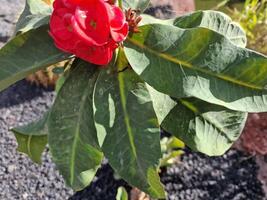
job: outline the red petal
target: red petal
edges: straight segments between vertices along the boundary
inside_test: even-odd
[[[65,8],[60,8],[54,12],[53,13],[50,20],[50,34],[52,38],[53,38],[57,47],[65,51],[69,51],[74,48],[75,48],[76,44],[79,39],[77,37],[74,33],[72,29],[71,19],[73,18],[73,15],[68,12],[69,10]]]
[[[109,38],[110,32],[109,21],[107,11],[104,2],[100,1],[89,7],[84,8],[78,7],[76,10],[75,15],[75,19],[73,22],[73,26],[77,34],[82,40],[86,41],[89,45],[91,44],[99,46],[106,44]]]
[[[95,40],[83,31],[75,19],[72,20],[72,25],[74,33],[76,34],[79,39],[79,40],[83,41],[86,45],[91,46],[95,45],[97,46],[101,46],[105,44],[106,44],[106,42],[100,43]]]
[[[65,7],[62,0],[55,0],[53,3],[53,7],[55,10],[61,8]]]
[[[55,10],[62,8],[66,8],[70,10],[74,10],[75,9],[75,5],[70,2],[68,1],[70,0],[55,0],[53,4],[54,11]]]
[[[124,14],[120,8],[116,6],[113,6],[108,4],[109,10],[110,25],[112,29],[117,29],[117,30],[121,29],[124,25],[126,21],[125,15]]]
[[[55,45],[62,50],[66,52],[68,52],[72,53],[72,50],[76,48],[78,42],[80,42],[76,39],[78,38],[73,37],[67,40],[63,40],[59,38],[52,34],[54,33],[50,32],[49,31],[50,36],[54,39]]]
[[[94,64],[99,65],[106,65],[112,60],[114,49],[114,45],[110,44],[103,46],[99,47],[95,46],[91,47],[86,46],[82,43],[80,43],[77,47],[77,48],[74,54],[78,57],[87,61]]]
[[[72,16],[71,15],[67,15],[63,17],[63,18],[56,15],[52,15],[51,17],[50,24],[50,29],[54,36],[60,38],[64,40],[68,40],[69,39],[73,36],[73,32],[71,32],[70,25],[68,22],[69,20],[69,23]]]
[[[89,4],[91,6],[93,4],[97,3],[99,1],[103,1],[101,0],[64,0],[66,4],[71,4],[77,6],[86,6],[86,8]]]
[[[114,30],[112,29],[111,31],[111,35],[114,41],[119,43],[120,42],[124,41],[127,37],[129,30],[129,28],[128,23],[125,23],[123,27],[119,30]]]

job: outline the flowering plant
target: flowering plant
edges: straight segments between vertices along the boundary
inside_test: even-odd
[[[51,17],[50,24],[50,33],[54,40],[57,47],[62,50],[68,53],[71,53],[91,63],[99,65],[107,65],[112,59],[114,50],[117,48],[119,43],[126,39],[128,31],[128,24],[126,21],[126,17],[120,8],[106,1],[92,0],[87,1],[67,0],[58,0],[54,2],[54,10]]]
[[[267,60],[266,56],[246,48],[246,36],[242,28],[223,13],[212,11],[199,11],[170,20],[161,20],[140,13],[148,6],[150,0],[119,0],[118,2],[109,0],[55,0],[53,4],[46,0],[27,0],[27,4],[17,24],[15,36],[0,50],[0,89],[2,90],[31,73],[56,63],[67,60],[72,65],[63,67],[63,78],[60,82],[55,103],[43,118],[26,126],[13,129],[19,145],[19,151],[26,153],[36,162],[40,162],[40,156],[48,142],[53,159],[68,185],[75,190],[81,190],[91,182],[105,155],[110,164],[118,174],[132,185],[139,188],[154,198],[165,198],[165,193],[158,174],[158,164],[161,157],[160,138],[160,127],[183,141],[192,149],[213,156],[223,154],[239,136],[244,126],[248,112],[267,112]]]

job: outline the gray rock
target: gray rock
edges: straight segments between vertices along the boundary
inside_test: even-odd
[[[54,98],[54,93],[31,85],[25,81],[20,81],[0,94],[0,164],[0,178],[1,182],[0,189],[0,199],[11,200],[15,199],[40,200],[45,198],[50,199],[64,200],[73,194],[72,190],[66,187],[62,178],[59,174],[51,160],[48,152],[46,151],[43,156],[43,164],[40,166],[34,163],[26,156],[21,154],[16,151],[17,145],[15,138],[12,133],[8,131],[12,127],[26,124],[39,118],[51,105]]]
[[[205,156],[199,153],[195,153],[188,151],[182,158],[182,162],[167,168],[163,174],[161,179],[169,195],[167,200],[235,200],[264,200],[264,194],[261,183],[257,178],[258,167],[253,157],[247,157],[245,154],[235,150],[230,150],[225,156],[217,157],[211,157]]]
[[[1,0],[0,13],[0,47],[8,40],[13,33],[14,29],[14,26],[19,16],[19,15],[24,7],[25,0]]]

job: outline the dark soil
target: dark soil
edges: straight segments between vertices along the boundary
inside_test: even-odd
[[[196,153],[189,152],[184,155],[181,163],[168,168],[162,175],[162,180],[169,195],[168,200],[244,200],[260,200],[264,199],[264,193],[262,189],[260,181],[257,178],[258,167],[254,157],[249,157],[240,152],[235,150],[232,150],[223,156],[219,157],[209,157]]]

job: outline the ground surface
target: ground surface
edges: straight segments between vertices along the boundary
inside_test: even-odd
[[[3,200],[46,200],[50,199],[65,200],[72,194],[72,191],[66,188],[62,179],[59,175],[46,152],[43,158],[43,165],[41,166],[34,164],[25,156],[17,153],[16,150],[17,145],[14,137],[12,133],[7,131],[12,127],[25,124],[31,121],[38,119],[45,110],[50,106],[54,96],[52,92],[43,90],[43,89],[32,86],[24,81],[22,81],[0,93],[0,176],[0,199]],[[18,12],[23,8],[24,1],[20,0],[1,0],[0,13],[0,47],[9,39],[13,31],[13,27],[17,17]]]
[[[54,98],[53,92],[32,86],[23,80],[0,94],[0,199],[9,200],[19,199],[36,200],[65,200],[69,198],[73,200],[114,200],[117,187],[121,185],[125,185],[125,181],[113,179],[113,170],[106,164],[102,167],[92,185],[83,191],[76,194],[72,197],[73,192],[64,186],[64,182],[56,170],[50,159],[48,153],[43,154],[43,166],[38,166],[34,164],[26,157],[16,152],[16,142],[14,136],[8,131],[11,127],[28,123],[38,118],[51,104]],[[236,150],[231,150],[226,155],[216,158],[210,158],[197,153],[193,153],[189,151],[182,157],[182,162],[166,169],[162,174],[162,180],[169,195],[168,200],[205,200],[260,200],[264,199],[264,194],[260,183],[257,178],[258,171],[258,167],[255,161],[255,157],[250,157]],[[0,15],[0,46],[6,42],[12,33],[12,29],[18,12],[23,6],[23,0],[1,0]],[[171,5],[158,6],[149,9],[149,12],[164,17],[173,16],[176,11],[173,11]]]
[[[249,157],[235,150],[231,150],[222,157],[212,158],[195,153],[188,153],[182,157],[182,162],[167,169],[162,178],[163,183],[164,183],[169,194],[169,200],[237,200],[260,200],[264,199],[264,194],[260,182],[257,178],[257,174],[258,168],[253,157]]]

